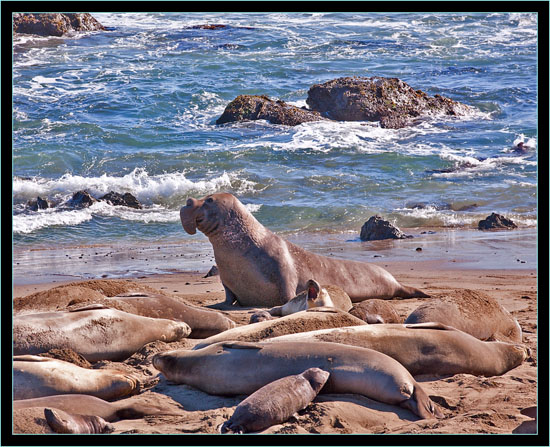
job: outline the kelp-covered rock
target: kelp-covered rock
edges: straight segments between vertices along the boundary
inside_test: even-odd
[[[493,213],[484,220],[479,221],[478,226],[478,230],[487,230],[510,229],[514,229],[518,227],[512,220],[508,219],[501,215]]]
[[[442,115],[458,116],[467,114],[471,107],[438,95],[431,97],[420,90],[415,90],[407,84],[397,78],[373,77],[345,77],[326,82],[322,84],[315,84],[308,90],[308,97],[306,101],[310,109],[319,112],[324,116],[333,120],[348,121],[380,121],[381,127],[388,128],[400,128],[411,124],[414,119],[420,117]]]
[[[231,102],[228,105],[221,116],[216,122],[216,124],[222,124],[230,122],[252,120],[259,120],[263,119],[275,124],[282,124],[292,126],[298,125],[304,122],[317,121],[325,119],[318,113],[290,105],[280,100],[275,101],[266,96],[246,95],[240,95]]]
[[[413,236],[406,235],[399,229],[379,216],[372,216],[368,221],[363,224],[360,234],[360,239],[363,241],[367,241],[389,239],[399,239],[410,238]]]
[[[105,30],[105,27],[98,22],[94,17],[87,13],[17,13],[13,15],[13,26],[14,32],[20,33],[33,34],[44,36],[62,36],[67,33],[73,31],[88,31]]]

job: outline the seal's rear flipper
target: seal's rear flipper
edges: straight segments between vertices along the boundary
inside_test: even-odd
[[[397,297],[402,298],[430,298],[431,296],[427,294],[416,288],[407,286],[401,285],[402,290],[398,293],[396,295]]]
[[[412,396],[407,400],[400,403],[400,406],[408,409],[421,418],[426,419],[435,417],[439,419],[445,417],[438,407],[418,384],[415,384]]]

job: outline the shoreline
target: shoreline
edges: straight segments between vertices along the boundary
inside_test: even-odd
[[[317,254],[378,264],[384,267],[387,263],[405,262],[428,263],[432,269],[537,270],[537,228],[489,232],[467,229],[422,228],[402,229],[415,237],[408,239],[374,241],[366,242],[360,241],[358,233],[304,233],[281,234],[287,240]],[[36,284],[53,282],[95,279],[132,279],[159,274],[194,273],[206,273],[215,262],[212,246],[206,237],[184,237],[179,241],[157,242],[139,242],[129,245],[125,242],[85,245],[78,244],[56,247],[13,248],[13,260],[12,281],[14,285]]]

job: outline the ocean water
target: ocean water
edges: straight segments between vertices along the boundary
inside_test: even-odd
[[[179,243],[203,237],[185,235],[179,221],[179,209],[187,199],[222,191],[234,193],[266,227],[286,235],[341,234],[344,241],[357,238],[362,223],[377,213],[402,228],[471,229],[493,211],[513,219],[523,229],[537,228],[537,14],[402,14],[356,13],[303,14],[204,13],[92,14],[110,31],[85,33],[64,38],[16,35],[13,48],[13,242],[16,253],[36,248],[106,244]],[[262,121],[215,125],[227,104],[239,94],[264,94],[302,107],[310,85],[345,76],[394,76],[431,95],[440,94],[474,107],[471,116],[430,119],[403,129],[383,129],[375,122],[312,122],[291,128]],[[98,197],[112,190],[132,193],[145,206],[141,211],[99,203],[82,210],[55,208],[30,212],[25,203],[39,196],[61,205],[80,189]],[[191,29],[194,24],[228,24],[217,30]],[[511,148],[522,140],[529,150],[517,155]]]

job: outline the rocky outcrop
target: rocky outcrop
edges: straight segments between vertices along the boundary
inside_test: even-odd
[[[510,229],[514,229],[518,227],[512,220],[508,219],[501,215],[493,213],[484,220],[479,221],[478,226],[478,230],[487,230]]]
[[[132,194],[128,193],[122,194],[112,191],[109,192],[98,200],[107,201],[109,204],[117,206],[124,206],[137,209],[142,209],[142,206],[136,198]]]
[[[69,206],[77,208],[85,208],[90,206],[99,201],[93,197],[86,191],[79,191],[74,193],[71,199],[67,203]]]
[[[30,200],[27,204],[28,209],[32,210],[33,211],[37,211],[40,209],[46,209],[50,207],[50,203],[46,200],[42,199],[39,195],[36,199]]]
[[[44,36],[62,36],[70,32],[105,30],[104,26],[88,13],[17,13],[13,15],[13,30],[18,33],[33,34]]]
[[[324,116],[333,120],[346,121],[379,121],[381,126],[385,128],[401,128],[411,124],[415,118],[426,116],[446,115],[455,116],[465,115],[470,109],[470,107],[439,95],[431,97],[420,90],[415,90],[404,82],[396,78],[372,77],[345,77],[326,82],[322,84],[315,84],[309,90],[306,102],[311,110],[318,111]]]
[[[319,113],[310,111],[291,105],[279,100],[275,101],[266,96],[246,95],[240,95],[231,102],[228,105],[221,116],[216,122],[216,124],[221,124],[238,121],[255,120],[259,120],[263,119],[275,124],[282,124],[290,126],[298,125],[304,122],[317,121],[325,119]]]
[[[390,239],[399,239],[412,238],[412,236],[406,235],[399,229],[387,221],[376,215],[371,217],[361,228],[360,237],[361,241],[368,241]]]

